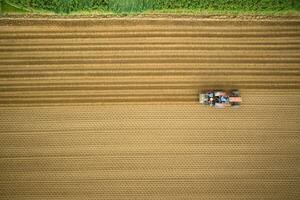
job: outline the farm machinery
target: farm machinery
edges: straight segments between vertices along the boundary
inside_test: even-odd
[[[218,108],[232,107],[236,108],[240,107],[240,105],[242,101],[240,94],[241,93],[237,90],[224,91],[222,90],[207,90],[209,91],[204,91],[200,93],[199,94],[199,102],[200,104],[209,105],[213,107]]]

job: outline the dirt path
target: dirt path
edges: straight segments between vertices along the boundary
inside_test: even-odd
[[[257,20],[182,18],[77,19],[17,18],[2,17],[0,23],[0,199],[173,199],[298,199],[300,195],[300,19],[286,18]],[[208,88],[240,88],[244,102],[240,109],[218,110],[198,105],[198,91]]]

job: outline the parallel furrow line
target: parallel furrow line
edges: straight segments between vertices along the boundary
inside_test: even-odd
[[[293,37],[300,38],[300,32],[295,32],[261,33],[238,33],[240,32],[224,33],[220,32],[220,33],[213,32],[201,33],[188,32],[180,33],[173,32],[167,33],[168,32],[156,33],[147,33],[149,32],[141,33],[117,33],[113,32],[111,33],[104,34],[99,33],[91,34],[93,33],[85,34],[78,34],[74,33],[66,34],[26,34],[22,35],[16,34],[4,34],[0,35],[0,39],[32,39],[45,38],[49,39],[60,38],[99,38],[103,37],[108,38],[124,38],[141,37],[145,37],[149,38],[154,37],[206,37],[227,38],[245,38],[252,37],[257,38],[264,37],[268,38],[287,37]]]
[[[175,40],[171,41],[165,40],[165,38],[161,38],[159,42],[154,42],[150,40],[148,41],[128,41],[124,40],[120,41],[108,41],[104,39],[100,43],[97,39],[95,42],[88,41],[90,42],[83,42],[79,40],[74,42],[62,41],[58,43],[54,41],[52,42],[35,42],[33,41],[29,43],[18,41],[18,43],[14,43],[11,41],[0,41],[0,47],[22,47],[24,48],[27,43],[32,47],[40,47],[47,46],[54,47],[58,46],[63,47],[72,47],[76,46],[81,47],[92,46],[90,47],[97,46],[142,46],[151,45],[155,46],[162,45],[168,45],[177,46],[181,45],[188,46],[192,45],[193,46],[224,46],[228,45],[237,46],[267,46],[265,45],[272,46],[281,46],[285,47],[292,46],[299,46],[300,42],[296,40],[292,40],[280,41],[273,40],[268,42],[264,41],[258,42],[260,41],[251,42],[253,41],[238,41],[234,40],[226,42],[220,40],[220,42],[216,42],[215,40],[211,41],[205,41],[201,42],[197,41],[193,42],[192,41],[180,42]]]
[[[234,58],[220,57],[219,58],[213,57],[207,57],[195,59],[195,57],[189,58],[161,58],[157,57],[145,58],[134,58],[130,59],[126,58],[120,59],[115,58],[113,59],[103,59],[99,58],[95,59],[82,59],[78,58],[76,61],[75,59],[69,60],[65,59],[57,60],[30,60],[6,61],[0,60],[0,65],[22,65],[20,66],[29,65],[43,65],[48,64],[46,65],[71,64],[140,64],[149,63],[153,64],[174,63],[204,63],[210,64],[208,63],[220,64],[227,63],[225,64],[234,63],[239,63],[244,64],[248,63],[255,64],[253,63],[260,64],[274,63],[279,64],[300,64],[300,57],[294,57],[290,58],[284,57],[280,58],[276,57],[267,58],[263,57],[255,57],[253,58],[246,56],[244,58],[238,57]]]
[[[245,68],[229,67],[225,69],[220,67],[216,66],[212,68],[196,68],[185,67],[187,68],[181,67],[176,67],[172,69],[166,68],[150,68],[152,67],[141,69],[123,67],[118,69],[109,68],[105,68],[100,66],[97,68],[86,68],[88,67],[80,68],[62,68],[64,67],[56,68],[47,68],[27,69],[21,68],[23,69],[0,69],[0,74],[3,75],[13,75],[11,76],[22,74],[20,75],[33,74],[40,75],[49,74],[49,75],[56,74],[66,74],[64,75],[73,74],[91,74],[95,73],[104,74],[114,74],[118,75],[118,73],[130,75],[129,74],[149,73],[149,75],[156,74],[156,75],[163,74],[182,74],[184,75],[196,73],[217,73],[221,71],[225,73],[245,73],[243,74],[252,73],[259,73],[257,74],[266,73],[296,73],[300,72],[300,68],[288,66],[284,68],[280,67],[272,69],[273,68]],[[86,73],[81,73],[83,69]]]
[[[135,26],[131,29],[127,28],[119,28],[115,26],[110,27],[112,28],[94,29],[88,28],[84,30],[80,29],[81,28],[76,29],[72,28],[73,29],[66,29],[52,30],[47,26],[47,30],[43,29],[35,30],[23,30],[19,26],[13,30],[1,29],[0,35],[11,34],[12,32],[15,34],[36,34],[40,35],[51,34],[68,34],[72,33],[79,34],[86,34],[95,33],[93,34],[105,33],[109,34],[114,33],[123,33],[121,32],[130,33],[144,33],[155,32],[153,33],[160,32],[158,33],[165,32],[169,32],[173,33],[182,32],[190,32],[188,33],[195,32],[200,33],[215,32],[222,33],[227,32],[232,33],[236,32],[241,33],[259,33],[264,32],[268,33],[295,32],[300,32],[299,27],[281,27],[283,26],[275,27],[271,27],[267,28],[262,26],[263,27],[245,27],[231,26],[222,28],[216,27],[209,27],[201,26],[201,28],[197,27],[185,27],[184,29],[170,26],[168,27],[162,26],[145,28],[145,26]]]
[[[37,47],[37,48],[29,46],[30,47],[0,47],[0,53],[10,52],[9,53],[15,52],[17,53],[22,52],[26,53],[27,52],[43,52],[45,51],[49,53],[54,52],[61,51],[59,52],[75,51],[79,52],[92,51],[95,53],[95,51],[99,51],[99,53],[107,51],[160,51],[164,50],[175,51],[182,51],[186,50],[193,51],[220,51],[221,48],[224,51],[236,51],[240,50],[245,51],[249,50],[256,51],[283,51],[287,50],[292,51],[297,51],[297,49],[299,54],[300,46],[274,46],[276,47],[268,46],[262,46],[258,47],[244,46],[245,47],[237,46],[231,46],[233,45],[227,46],[188,46],[184,45],[180,46],[173,45],[169,46],[165,45],[159,45],[155,46],[151,45],[145,46],[131,46],[126,47],[122,46],[117,46],[113,47],[111,46],[89,47],[72,47],[74,48],[58,46],[60,47]]]

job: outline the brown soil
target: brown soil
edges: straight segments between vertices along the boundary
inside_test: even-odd
[[[3,16],[0,21],[0,199],[200,199],[300,199],[300,100],[300,19],[296,17],[267,18],[256,20],[229,17],[225,19],[215,18],[161,16],[152,18],[148,16],[124,18],[81,18],[35,16],[30,18],[18,16]],[[229,89],[235,88],[240,89],[244,102],[240,109],[216,109],[199,105],[197,99],[199,91],[212,88]]]

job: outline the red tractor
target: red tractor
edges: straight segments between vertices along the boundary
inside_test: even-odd
[[[220,90],[209,90],[199,94],[199,101],[201,104],[208,105],[218,108],[224,108],[228,106],[236,108],[239,107],[242,101],[240,94],[241,93],[237,90],[226,91]]]

